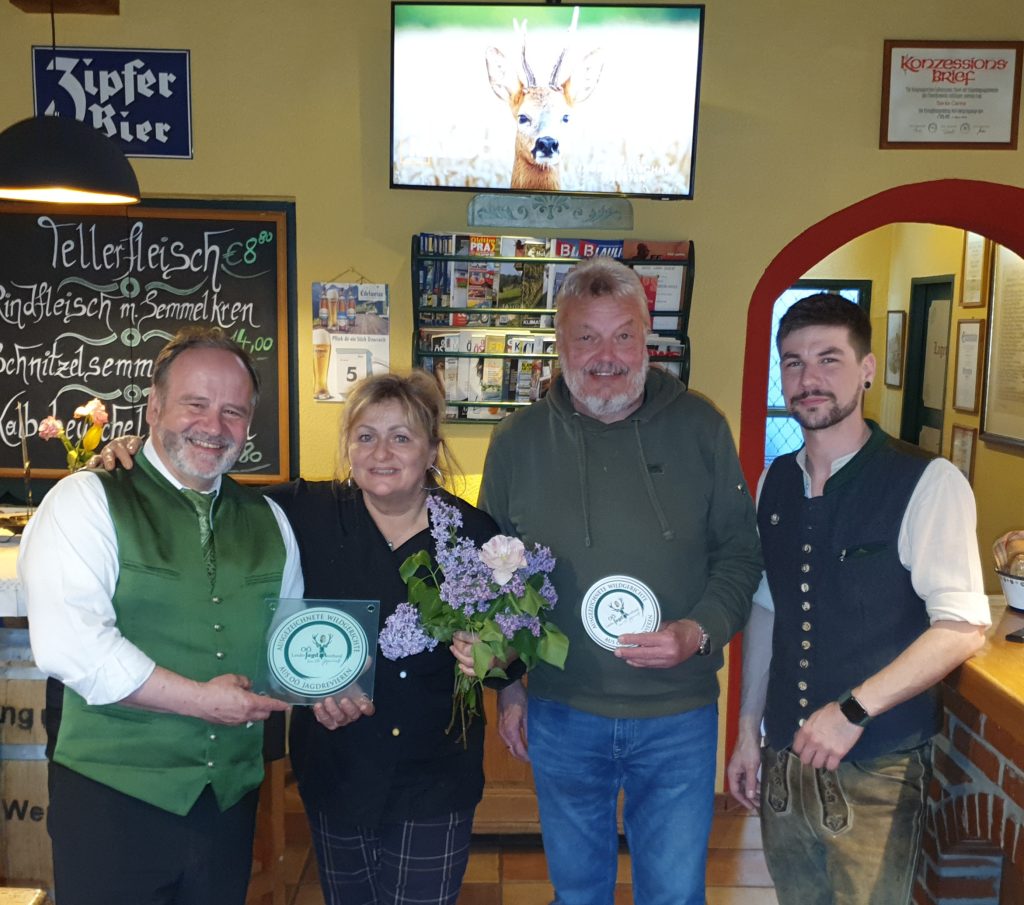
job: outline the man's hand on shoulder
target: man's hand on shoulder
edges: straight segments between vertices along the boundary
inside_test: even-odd
[[[841,711],[838,703],[833,701],[812,714],[798,730],[794,738],[792,750],[800,759],[803,764],[817,768],[825,768],[833,771],[837,769],[842,758],[850,751],[860,738],[865,729],[850,722]]]
[[[664,623],[654,632],[624,634],[619,637],[620,646],[614,651],[614,655],[626,661],[629,665],[640,668],[671,668],[695,655],[701,646],[702,630],[698,623],[688,618]]]
[[[89,468],[112,471],[119,467],[129,470],[134,466],[133,458],[141,450],[144,438],[136,435],[124,435],[126,436],[111,439],[97,454],[93,455],[87,464]]]

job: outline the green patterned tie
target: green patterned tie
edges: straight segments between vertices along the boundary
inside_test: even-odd
[[[216,566],[211,519],[211,512],[214,499],[214,495],[201,492],[183,487],[182,492],[195,511],[198,518],[201,545],[208,575],[212,586],[216,571]]]

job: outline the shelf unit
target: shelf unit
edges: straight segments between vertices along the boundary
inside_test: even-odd
[[[447,420],[458,422],[497,421],[513,409],[530,404],[544,394],[558,360],[554,345],[553,302],[562,277],[574,264],[597,253],[619,258],[638,273],[648,294],[654,326],[648,338],[651,362],[666,367],[687,383],[689,376],[690,349],[688,327],[694,272],[693,241],[546,239],[522,236],[420,233],[412,237],[413,362],[438,376],[449,403]]]

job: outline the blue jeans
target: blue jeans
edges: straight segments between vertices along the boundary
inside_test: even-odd
[[[931,742],[918,747],[867,760],[841,762],[836,772],[806,766],[789,750],[776,751],[767,747],[762,750],[762,786],[761,819],[764,853],[781,905],[909,905],[919,858],[927,797],[931,774]]]
[[[625,793],[623,822],[632,862],[633,900],[637,905],[703,905],[708,838],[712,819],[717,739],[717,708],[714,704],[674,716],[643,719],[613,719],[589,714],[549,700],[530,698],[528,709],[528,743],[540,813],[545,852],[556,905],[609,905],[613,903],[618,851],[616,809],[619,790]]]

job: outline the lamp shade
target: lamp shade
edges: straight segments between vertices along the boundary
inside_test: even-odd
[[[0,199],[58,203],[131,204],[140,201],[138,180],[127,158],[115,143],[88,125],[71,118],[40,116],[19,121],[0,133]]]

